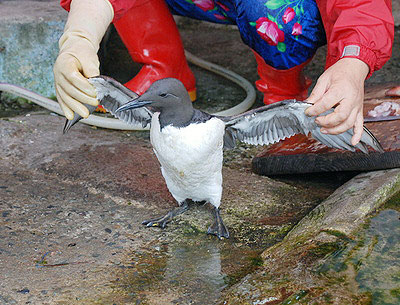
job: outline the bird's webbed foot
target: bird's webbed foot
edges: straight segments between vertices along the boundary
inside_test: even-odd
[[[147,226],[148,227],[159,227],[163,229],[166,227],[167,223],[169,223],[173,218],[173,217],[183,213],[187,210],[188,210],[189,206],[187,200],[185,200],[179,207],[175,208],[167,213],[167,214],[159,218],[148,220],[143,221],[142,224]]]
[[[223,221],[220,215],[219,209],[216,207],[214,207],[213,212],[215,219],[214,223],[208,228],[207,234],[210,234],[215,235],[220,239],[225,238],[229,238],[229,233],[223,222]]]

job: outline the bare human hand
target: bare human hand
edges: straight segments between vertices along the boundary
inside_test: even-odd
[[[363,111],[364,89],[364,82],[369,72],[369,68],[367,64],[360,60],[355,58],[342,58],[324,72],[319,78],[307,101],[313,105],[306,110],[306,114],[310,116],[318,116],[332,107],[336,106],[334,112],[325,116],[316,117],[316,123],[322,127],[320,132],[330,134],[340,134],[353,127],[354,134],[351,141],[352,145],[356,145],[360,141],[363,130]]]

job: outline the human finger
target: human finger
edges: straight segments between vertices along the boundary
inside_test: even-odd
[[[76,58],[72,56],[65,61],[69,64],[61,70],[61,74],[62,74],[64,79],[85,94],[91,97],[96,98],[96,92],[94,88],[88,81],[86,77],[81,74],[82,67],[80,63]]]
[[[352,104],[351,102],[347,100],[343,100],[334,110],[334,111],[326,115],[317,117],[314,121],[320,126],[328,128],[332,128],[346,121],[354,110],[358,111],[358,109],[352,109]]]
[[[308,108],[308,113],[306,112],[307,115],[313,116],[317,116],[329,110],[336,105],[342,101],[342,95],[332,88],[331,90],[329,90],[323,95],[321,99],[317,101],[314,105]]]
[[[60,82],[60,86],[62,87],[66,94],[67,94],[74,99],[82,103],[94,106],[97,106],[99,103],[96,97],[89,96],[82,91],[78,88],[72,85],[69,81],[65,79],[64,75],[60,75],[62,76],[60,77],[64,79]]]
[[[344,132],[348,130],[354,126],[356,120],[357,114],[357,110],[353,110],[345,120],[341,122],[337,122],[335,125],[327,127],[328,126],[324,126],[321,128],[321,132],[327,134],[339,134]]]
[[[305,101],[305,102],[309,103],[314,104],[319,100],[320,100],[327,90],[329,83],[328,79],[324,77],[320,77],[317,81],[317,82],[310,95]]]
[[[360,142],[362,136],[363,130],[363,116],[362,112],[359,112],[357,115],[353,130],[353,136],[351,140],[351,144],[354,146],[358,143]]]
[[[57,100],[65,116],[68,120],[72,120],[74,116],[74,114],[72,110],[66,105],[59,94],[57,87],[56,89],[56,94]]]
[[[58,85],[57,87],[58,91],[59,94],[64,103],[75,112],[77,113],[84,118],[86,118],[89,116],[89,112],[87,108],[81,103],[75,100],[66,93],[61,86]]]

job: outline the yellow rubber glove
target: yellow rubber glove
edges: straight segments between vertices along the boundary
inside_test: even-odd
[[[99,75],[99,62],[97,54],[101,40],[113,18],[114,12],[112,7],[108,0],[72,0],[68,17],[64,32],[59,41],[59,54],[53,67],[57,99],[67,119],[71,120],[74,116],[74,112],[85,118],[89,116],[89,111],[83,104],[97,106],[96,92],[92,85],[87,80],[87,78]]]

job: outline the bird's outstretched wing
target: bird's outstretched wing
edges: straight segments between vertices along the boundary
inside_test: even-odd
[[[79,115],[80,114],[74,113],[74,116],[72,120],[68,120],[68,119],[65,120],[65,124],[63,130],[64,135],[67,132],[78,122],[82,119],[84,118]],[[89,112],[89,114],[93,113],[96,110],[97,106],[87,105],[85,104]]]
[[[97,94],[97,98],[102,106],[113,115],[117,118],[129,124],[133,124],[140,123],[144,129],[151,122],[152,112],[145,107],[141,108],[118,112],[116,113],[117,109],[129,101],[138,97],[138,95],[124,86],[120,83],[112,78],[105,76],[98,76],[87,79],[95,88]]]
[[[239,115],[228,117],[219,117],[226,123],[226,131],[224,139],[224,144],[226,148],[233,148],[237,140],[250,144],[261,145],[271,144],[300,133],[307,135],[310,134],[313,138],[330,147],[353,151],[358,147],[363,153],[368,153],[367,145],[371,146],[374,150],[383,152],[383,149],[378,141],[369,130],[365,126],[361,141],[355,146],[351,146],[351,139],[353,135],[352,129],[338,135],[322,134],[320,128],[315,122],[315,117],[309,117],[304,114],[305,109],[312,105],[294,100],[283,101],[251,110]],[[324,115],[334,111],[329,109]]]
[[[121,84],[117,81],[110,77],[104,76],[98,76],[87,79],[95,88],[97,94],[97,98],[102,106],[113,115],[117,118],[129,124],[133,124],[140,123],[144,129],[151,121],[151,117],[152,113],[146,108],[134,109],[127,111],[115,113],[115,110],[129,101],[138,97],[138,95]],[[83,118],[75,112],[73,120],[66,120],[63,131],[65,134],[73,126]],[[94,112],[97,106],[85,105],[88,109],[90,114]]]

